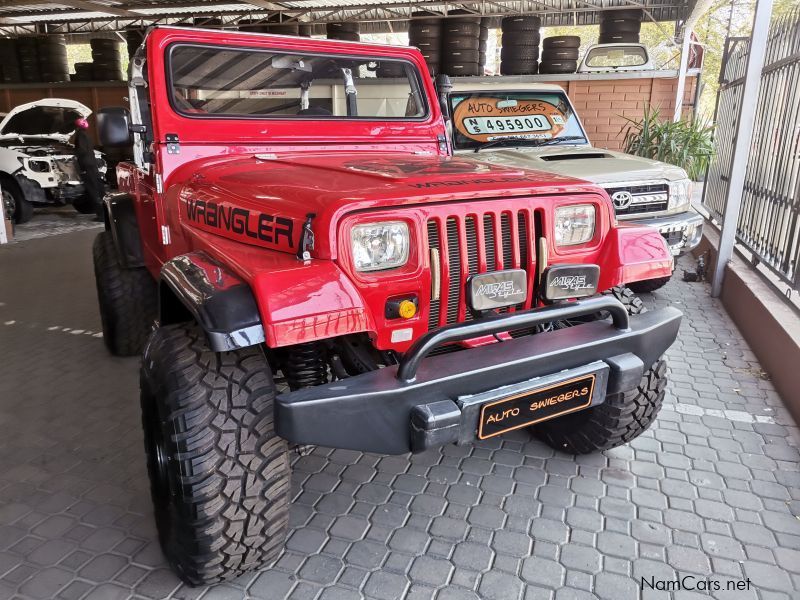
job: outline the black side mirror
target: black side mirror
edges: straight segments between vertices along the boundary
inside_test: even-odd
[[[101,145],[105,147],[123,147],[132,145],[131,126],[131,117],[128,109],[121,107],[108,107],[98,110],[97,115],[98,135]]]
[[[438,94],[440,106],[443,116],[446,121],[450,119],[449,111],[448,96],[453,87],[451,80],[446,74],[440,74],[436,77],[435,86]]]

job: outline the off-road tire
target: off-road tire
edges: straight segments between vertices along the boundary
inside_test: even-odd
[[[660,278],[636,282],[629,283],[628,287],[636,293],[650,293],[664,287],[671,279],[671,277],[666,277]]]
[[[501,43],[502,47],[517,46],[538,46],[540,42],[540,36],[538,31],[511,31],[502,34]]]
[[[477,76],[481,74],[482,66],[476,62],[442,62],[441,71],[451,76]]]
[[[520,61],[514,60],[512,61],[502,61],[500,69],[502,75],[518,75],[537,74],[539,62],[534,60],[528,61]]]
[[[535,425],[530,430],[553,448],[575,454],[582,454],[605,450],[630,442],[647,429],[655,419],[662,406],[666,381],[666,362],[660,358],[645,372],[637,388],[630,391],[607,396],[603,404]],[[627,286],[618,286],[602,293],[614,297],[624,305],[629,315],[636,315],[647,311],[643,303]],[[595,317],[606,318],[609,314],[602,312]]]
[[[479,23],[453,19],[448,19],[445,23],[442,28],[443,33],[446,38],[453,36],[458,36],[479,38],[481,27]]]
[[[541,58],[542,62],[557,62],[565,60],[577,61],[579,57],[579,50],[576,48],[562,48],[560,49],[553,49],[543,50]]]
[[[620,10],[610,10],[601,12],[601,21],[624,20],[634,20],[643,21],[644,12],[640,9],[622,9]]]
[[[558,61],[541,61],[539,68],[539,74],[556,74],[573,73],[577,71],[577,60],[560,60]]]
[[[603,292],[603,295],[613,296],[622,303],[629,315],[637,315],[647,311],[642,301],[629,286],[620,285]],[[601,314],[602,318],[606,318],[608,314]]]
[[[640,40],[639,33],[623,32],[616,33],[605,33],[600,35],[598,43],[602,44],[617,43],[639,43]]]
[[[541,27],[541,19],[536,16],[513,16],[503,18],[501,22],[501,29],[503,33],[515,31],[538,31]]]
[[[546,49],[573,48],[580,48],[580,36],[568,36],[554,36],[548,37],[543,40],[543,48]]]
[[[627,32],[640,34],[641,25],[641,21],[631,20],[609,20],[600,22],[600,35],[611,33]]]
[[[203,331],[193,323],[163,326],[152,333],[144,353],[141,374],[141,406],[149,477],[159,538],[164,555],[182,579],[190,585],[206,585],[229,579],[271,563],[283,548],[289,521],[290,468],[287,443],[275,434],[273,406],[276,391],[269,366],[259,345],[219,354],[209,350]]]
[[[575,454],[583,454],[610,449],[632,441],[651,426],[662,406],[667,381],[665,360],[661,359],[655,362],[645,373],[637,388],[631,391],[607,396],[603,404],[541,423],[533,427],[534,433],[554,449]]]
[[[480,40],[475,36],[465,36],[460,35],[456,36],[449,36],[444,39],[442,46],[443,52],[447,53],[448,51],[459,50],[478,50]]]
[[[501,59],[503,62],[510,61],[517,61],[524,62],[537,61],[539,58],[539,50],[538,46],[510,46],[501,48]]]
[[[476,50],[446,50],[442,56],[442,61],[448,64],[459,63],[475,63],[479,62],[480,51]]]
[[[130,356],[139,355],[143,349],[157,315],[157,285],[145,267],[124,269],[119,262],[111,233],[105,230],[96,237],[93,246],[93,258],[96,284],[104,341],[109,351],[115,356]]]
[[[0,195],[3,204],[2,208],[4,212],[9,211],[15,224],[22,224],[30,221],[33,216],[34,212],[33,204],[26,200],[18,184],[11,178],[4,177],[0,182],[0,187],[3,191]],[[7,202],[13,205],[9,208],[6,206]],[[3,197],[7,195],[11,198]]]

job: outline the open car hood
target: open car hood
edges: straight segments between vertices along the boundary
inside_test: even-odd
[[[79,118],[86,118],[93,112],[88,107],[74,100],[53,98],[47,98],[17,106],[7,113],[0,123],[0,138],[26,137],[49,138],[65,142],[75,131],[74,121]]]

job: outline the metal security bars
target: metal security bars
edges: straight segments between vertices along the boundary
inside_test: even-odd
[[[751,149],[746,170],[744,190],[737,228],[737,241],[752,254],[754,259],[768,268],[780,279],[796,290],[800,289],[800,148],[800,7],[772,22],[762,74]],[[725,210],[734,134],[741,107],[743,81],[749,50],[748,41],[735,38],[727,41],[716,111],[715,157],[709,170],[703,203],[714,219],[720,220]]]

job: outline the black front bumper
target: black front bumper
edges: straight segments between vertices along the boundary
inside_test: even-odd
[[[476,438],[479,405],[487,401],[486,392],[536,379],[536,383],[558,378],[564,372],[575,372],[588,369],[603,372],[605,388],[593,404],[601,403],[605,395],[631,390],[638,385],[644,370],[654,363],[676,339],[682,314],[672,307],[649,312],[628,319],[623,306],[613,298],[601,297],[445,327],[421,337],[404,356],[399,367],[389,367],[320,386],[281,394],[276,398],[275,413],[277,434],[291,442],[388,454],[404,454],[454,442],[465,443]],[[601,310],[611,311],[613,322],[597,321],[453,353],[425,358],[432,349],[441,344],[592,313]]]

